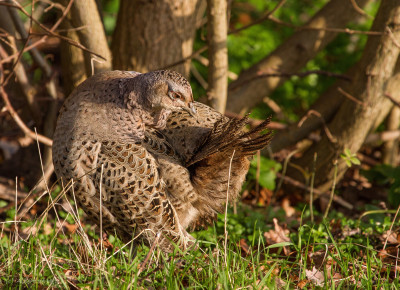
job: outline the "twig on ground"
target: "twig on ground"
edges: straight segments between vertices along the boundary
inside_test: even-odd
[[[324,215],[324,219],[326,219],[330,209],[334,196],[335,191],[336,183],[338,168],[338,162],[336,159],[334,162],[334,175],[333,180],[332,187],[328,204],[325,211]]]
[[[287,176],[282,176],[282,174],[278,172],[279,173],[276,173],[279,178],[283,178],[284,181],[296,187],[306,190],[310,191],[310,188],[302,183]],[[335,195],[334,194],[333,201],[350,210],[351,210],[355,207],[354,206],[340,197]],[[329,194],[316,188],[315,187],[314,192],[315,193],[316,193],[318,197],[329,195]]]
[[[99,193],[100,197],[99,203],[100,211],[99,209],[100,218],[99,216],[100,222],[100,251],[102,254],[103,248],[103,231],[102,214],[102,185],[104,168],[104,164],[101,164],[101,171],[100,178]]]
[[[137,274],[138,277],[142,271],[143,273],[143,271],[151,256],[154,251],[156,245],[157,245],[159,240],[161,236],[161,232],[158,232],[154,241],[150,249],[149,250],[148,254],[146,256],[145,260],[141,264]]]
[[[390,235],[392,232],[393,226],[396,220],[400,210],[400,205],[399,205],[396,212],[390,227],[386,237],[383,249],[384,251],[387,245],[388,239]],[[397,263],[397,260],[396,261]]]
[[[312,172],[311,172],[310,191],[310,202],[309,200],[310,212],[311,222],[314,223],[314,214],[313,209],[314,193],[313,195],[314,189],[314,184],[316,167],[317,155],[316,151],[314,154]]]

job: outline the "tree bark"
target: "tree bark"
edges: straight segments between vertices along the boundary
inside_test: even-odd
[[[399,152],[398,148],[399,144],[399,140],[397,137],[396,139],[387,141],[384,143],[382,160],[384,164],[388,164],[392,166],[396,166],[397,162],[397,157]],[[400,114],[400,108],[396,106],[392,106],[392,108],[387,118],[386,125],[386,129],[389,131],[394,131],[398,129],[399,128]]]
[[[326,28],[345,28],[346,24],[357,17],[359,13],[353,6],[349,0],[332,0],[327,4],[309,21],[298,31],[289,38],[265,58],[255,65],[241,73],[238,79],[229,85],[227,111],[238,113],[247,111],[261,101],[280,85],[288,79],[285,77],[278,77],[256,78],[260,72],[269,73],[293,73],[298,71],[330,42],[336,37],[337,32],[323,30]],[[358,7],[364,7],[370,0],[357,0]]]
[[[100,14],[95,0],[75,0],[69,13],[70,20],[73,28],[81,28],[77,32],[81,45],[82,44],[91,51],[92,51],[104,57],[106,61],[102,60],[98,60],[89,53],[83,51],[86,75],[90,76],[95,73],[110,70],[112,61],[111,58],[111,53],[109,48]],[[76,52],[72,48],[70,56],[75,57],[79,60]],[[69,1],[67,0],[57,0],[65,6]]]
[[[139,0],[127,1],[129,0],[121,0],[116,27],[114,32],[112,45],[113,61],[114,69],[132,70],[143,72],[159,69],[191,55],[198,17],[202,16],[205,8],[203,0],[184,1],[172,0],[147,1]],[[190,59],[182,64],[171,68],[177,71],[188,77],[190,69]]]
[[[207,32],[209,58],[208,73],[208,85],[207,94],[211,107],[223,114],[225,110],[226,105],[228,82],[228,65],[227,36],[227,0],[207,0],[208,29]]]
[[[63,89],[66,96],[70,94],[74,88],[87,78],[85,66],[85,59],[84,54],[82,50],[63,41],[60,43],[61,49],[61,64],[63,72]],[[79,42],[79,38],[77,32],[72,30],[70,31],[68,30],[73,28],[71,21],[71,17],[70,13],[62,23],[61,27],[67,31],[63,35],[75,41]]]
[[[387,115],[392,103],[384,96],[388,89],[398,91],[398,75],[392,77],[400,49],[396,41],[400,36],[400,1],[383,0],[371,30],[386,32],[383,36],[369,36],[363,55],[358,64],[357,72],[353,79],[352,84],[348,89],[347,93],[357,99],[357,102],[346,98],[341,105],[336,115],[328,125],[332,133],[336,138],[336,143],[331,142],[327,136],[323,135],[321,141],[310,147],[296,163],[302,168],[311,168],[312,161],[315,151],[318,157],[315,174],[315,185],[323,191],[329,189],[332,184],[334,172],[334,161],[338,159],[338,180],[342,177],[347,168],[345,162],[339,156],[345,149],[349,149],[353,154],[359,150],[369,132],[373,127],[378,116],[382,116],[381,112],[385,110]],[[287,173],[297,179],[301,178],[300,172],[292,168]]]

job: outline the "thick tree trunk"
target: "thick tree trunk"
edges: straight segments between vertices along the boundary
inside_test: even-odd
[[[359,101],[356,101],[346,98],[341,105],[337,113],[328,126],[336,140],[335,144],[324,134],[322,140],[308,149],[302,158],[296,162],[301,168],[311,168],[312,161],[315,151],[318,157],[316,167],[315,185],[322,190],[327,190],[332,183],[334,168],[334,161],[338,159],[338,178],[342,177],[346,169],[345,161],[338,156],[347,148],[354,153],[359,150],[367,135],[373,127],[377,117],[382,116],[381,112],[385,110],[387,114],[391,106],[390,101],[384,96],[388,89],[396,91],[392,86],[398,89],[398,75],[392,77],[399,51],[399,47],[395,40],[400,38],[400,1],[383,0],[373,24],[372,30],[386,32],[381,36],[369,36],[362,58],[359,62],[357,72],[353,79],[352,84],[347,93]],[[300,180],[301,175],[297,170],[293,169],[287,173]]]
[[[65,42],[61,42],[61,64],[63,72],[63,89],[66,96],[70,94],[74,88],[87,78],[85,66],[85,61],[84,54],[82,50]],[[61,25],[63,29],[66,29],[66,31],[63,35],[75,41],[79,42],[79,38],[77,32],[73,30],[70,31],[68,30],[73,28],[72,24],[70,20],[71,16],[69,14],[66,18]]]
[[[286,77],[278,77],[256,78],[260,72],[269,73],[293,73],[298,71],[330,42],[336,37],[337,32],[323,30],[327,28],[345,28],[348,22],[355,19],[359,14],[349,0],[332,0],[315,15],[303,28],[295,33],[265,58],[255,65],[241,73],[238,79],[231,83],[229,87],[227,107],[227,111],[238,113],[248,110],[260,102],[287,79]],[[364,7],[370,0],[357,0],[358,7]]]
[[[142,0],[121,0],[117,23],[114,33],[112,47],[114,69],[132,70],[143,72],[159,69],[178,61],[192,53],[193,42],[195,34],[197,18],[203,15],[205,7],[203,0],[184,1],[174,0],[144,1]],[[190,68],[190,60],[184,63],[171,68],[183,74],[188,77]]]
[[[102,56],[107,60],[99,60],[87,52],[83,52],[85,68],[85,74],[88,76],[103,71],[111,70],[111,53],[107,41],[101,17],[95,0],[75,0],[68,15],[72,28],[82,28],[76,31],[79,38],[79,42],[91,51],[92,51]],[[69,51],[63,50],[69,54],[67,57],[71,57],[71,65],[76,69],[81,69],[75,66],[80,60],[79,52],[77,52],[75,48],[71,48]],[[69,1],[67,0],[57,0],[64,5],[67,5]],[[83,76],[83,73],[78,73],[78,76],[74,77],[75,80]]]
[[[207,4],[208,26],[207,35],[209,50],[208,81],[207,97],[212,107],[221,113],[224,113],[226,105],[228,82],[228,54],[226,40],[227,42],[227,29],[228,25],[227,20],[227,0],[207,0]]]

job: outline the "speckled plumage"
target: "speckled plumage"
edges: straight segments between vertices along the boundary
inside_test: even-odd
[[[170,239],[184,249],[194,242],[186,230],[208,225],[222,209],[226,198],[229,163],[234,150],[229,196],[230,201],[236,198],[249,166],[249,156],[266,145],[269,140],[269,134],[261,135],[268,121],[246,133],[242,129],[248,122],[247,118],[239,120],[227,118],[205,105],[195,102],[197,113],[194,117],[193,100],[189,83],[180,74],[169,71],[162,71],[143,74],[132,72],[113,71],[95,75],[76,88],[62,107],[54,136],[53,157],[57,176],[67,181],[73,179],[76,201],[94,221],[99,223],[101,186],[103,228],[110,233],[116,232],[125,243],[129,241],[137,234],[143,231],[141,238],[151,245],[157,233],[161,233],[159,244],[166,252],[172,249]],[[170,91],[174,93],[171,98]]]

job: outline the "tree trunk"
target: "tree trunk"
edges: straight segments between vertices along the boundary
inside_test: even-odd
[[[355,19],[359,14],[349,0],[332,0],[324,7],[307,23],[265,58],[255,65],[241,73],[238,79],[233,82],[229,85],[227,108],[228,111],[238,113],[248,110],[257,104],[261,102],[264,97],[270,94],[288,78],[284,77],[278,77],[256,78],[260,72],[269,73],[294,73],[301,69],[308,61],[312,59],[330,42],[336,37],[337,32],[324,30],[327,28],[345,28],[348,22]],[[358,7],[364,7],[370,0],[357,0]]]
[[[80,43],[90,50],[104,57],[107,60],[98,60],[88,52],[83,52],[85,67],[85,72],[87,76],[103,71],[111,70],[111,53],[107,41],[101,17],[95,0],[75,0],[69,13],[69,18],[73,28],[82,28],[77,31]],[[70,57],[74,58],[70,60],[79,61],[79,53],[74,49],[70,49]],[[67,5],[68,0],[57,0],[64,5]]]
[[[196,23],[199,17],[203,16],[205,7],[203,0],[184,1],[172,0],[147,1],[139,0],[127,1],[129,0],[121,0],[116,27],[114,32],[112,45],[113,61],[113,65],[115,69],[132,70],[143,72],[160,69],[180,60],[185,57],[189,56],[192,52],[193,42],[196,29]],[[177,71],[188,77],[190,68],[190,60],[182,64],[172,67],[172,69]]]
[[[225,110],[226,105],[228,81],[228,54],[226,40],[227,42],[227,0],[207,0],[208,7],[207,5],[208,26],[207,35],[209,49],[208,84],[207,95],[211,106],[218,111],[223,114]]]
[[[70,94],[74,88],[87,78],[85,66],[85,60],[83,51],[77,47],[73,46],[66,42],[62,41],[60,45],[61,47],[61,64],[63,72],[63,89],[66,96]],[[71,21],[71,16],[67,15],[66,19],[62,22],[61,27],[67,31],[63,35],[75,41],[79,42],[79,38],[77,32],[73,30],[68,30],[73,28]]]
[[[335,144],[324,134],[320,142],[310,147],[296,163],[302,168],[311,168],[314,151],[318,157],[316,166],[315,185],[322,190],[328,190],[332,184],[334,172],[334,161],[338,159],[338,180],[342,176],[347,168],[345,162],[339,156],[345,149],[349,149],[352,153],[356,153],[360,148],[368,134],[375,124],[375,120],[385,109],[387,114],[392,104],[385,96],[387,89],[396,90],[393,86],[399,90],[398,80],[398,75],[392,76],[399,53],[399,48],[395,40],[400,38],[400,1],[383,0],[371,30],[386,32],[381,36],[369,36],[363,55],[358,64],[358,68],[351,85],[346,92],[358,101],[345,98],[337,113],[328,126],[336,140]],[[301,176],[298,171],[292,168],[288,174],[300,180]]]

